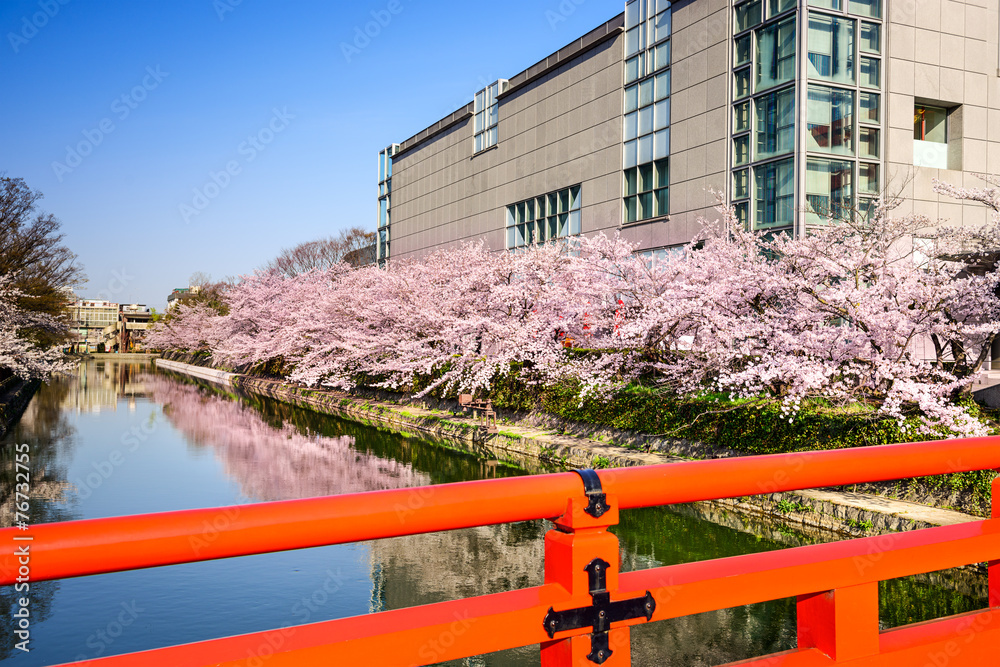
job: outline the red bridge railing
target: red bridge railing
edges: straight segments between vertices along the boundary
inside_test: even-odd
[[[87,661],[98,666],[259,665],[421,665],[540,643],[542,666],[630,665],[629,626],[792,596],[797,596],[798,649],[738,663],[758,667],[843,666],[956,667],[1000,664],[1000,483],[993,482],[993,518],[964,524],[620,573],[618,539],[606,529],[618,522],[618,510],[947,473],[1000,468],[1000,437],[994,437],[694,462],[491,480],[270,503],[34,525],[29,533],[0,529],[2,538],[31,535],[31,580],[37,581],[544,518],[556,524],[545,536],[545,583],[538,587],[230,637]],[[877,582],[985,561],[989,568],[989,609],[879,632]],[[15,582],[18,570],[17,555],[0,555],[0,586]]]

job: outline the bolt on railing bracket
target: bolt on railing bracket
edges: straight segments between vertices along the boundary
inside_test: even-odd
[[[598,518],[610,510],[600,479],[595,470],[591,469],[574,469],[573,472],[579,475],[583,482],[586,495],[589,501],[589,505],[584,511],[594,518]]]

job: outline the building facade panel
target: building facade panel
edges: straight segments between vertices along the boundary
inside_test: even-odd
[[[888,135],[885,192],[905,198],[902,211],[927,215],[933,223],[940,219],[954,224],[979,225],[987,221],[981,205],[957,203],[933,192],[932,178],[970,187],[983,185],[973,174],[1000,171],[1000,130],[994,129],[998,116],[1000,70],[998,0],[920,0],[916,2],[888,1],[888,44],[889,64],[887,88]],[[928,120],[937,111],[942,123],[932,130]]]
[[[583,189],[583,224],[588,231],[618,227],[621,163],[622,36],[617,34],[534,81],[499,96],[498,145],[473,155],[474,119],[469,117],[434,137],[396,155],[393,160],[393,193],[392,258],[418,257],[438,245],[483,239],[491,249],[505,249],[505,210],[508,205],[577,184]],[[609,179],[618,187],[609,187]]]
[[[728,177],[727,140],[730,77],[729,54],[731,4],[727,2],[694,1],[673,3],[672,10],[675,29],[672,39],[672,142],[670,160],[671,204],[669,221],[657,227],[650,241],[651,247],[670,246],[685,243],[701,229],[699,218],[718,218],[714,207],[717,203],[713,191],[725,194]]]
[[[656,250],[683,244],[700,230],[700,218],[716,218],[717,197],[733,205],[740,220],[753,229],[801,234],[834,218],[865,213],[880,194],[903,197],[902,213],[910,212],[969,225],[985,223],[987,216],[981,205],[956,203],[933,193],[933,178],[969,187],[979,186],[973,172],[1000,173],[1000,19],[997,0],[683,0],[625,0],[625,12],[510,79],[479,92],[473,102],[400,144],[393,158],[391,257],[415,257],[442,245],[483,238],[496,251],[575,234],[619,230],[625,238]]]

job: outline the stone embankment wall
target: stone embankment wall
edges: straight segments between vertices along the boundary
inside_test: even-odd
[[[625,467],[679,462],[692,459],[659,451],[643,451],[609,441],[599,428],[588,432],[582,424],[565,427],[547,420],[526,420],[515,423],[500,423],[498,433],[488,433],[475,417],[462,412],[457,405],[447,401],[423,401],[404,404],[381,395],[365,398],[337,391],[306,388],[276,380],[225,373],[223,382],[247,392],[409,436],[433,439],[482,457],[503,460],[533,472],[546,472],[587,467]],[[867,494],[818,489],[712,501],[711,505],[747,515],[775,519],[799,530],[831,531],[854,536],[878,534],[972,521],[978,518],[965,513]],[[202,378],[211,369],[174,362],[157,361],[158,367]]]

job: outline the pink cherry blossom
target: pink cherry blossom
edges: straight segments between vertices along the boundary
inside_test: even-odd
[[[779,401],[791,420],[805,399],[822,399],[838,405],[860,401],[905,426],[908,414],[921,415],[921,432],[978,435],[987,428],[954,401],[967,392],[1000,328],[997,273],[970,270],[961,260],[972,248],[1000,247],[997,188],[972,191],[938,185],[945,193],[988,205],[996,211],[993,225],[974,232],[943,228],[920,216],[892,216],[895,202],[880,204],[867,217],[824,224],[797,238],[746,231],[724,207],[721,222],[705,223],[696,238],[655,267],[618,236],[597,235],[515,253],[492,252],[481,243],[441,249],[420,259],[393,262],[389,269],[336,267],[292,276],[264,270],[245,277],[225,293],[230,312],[224,316],[199,306],[182,307],[147,339],[153,347],[210,351],[216,360],[240,368],[280,356],[291,369],[289,381],[351,390],[358,384],[411,392],[421,378],[435,378],[423,391],[487,393],[497,377],[513,371],[531,384],[576,379],[585,393],[601,394],[642,376],[679,395],[721,390],[733,397]]]

